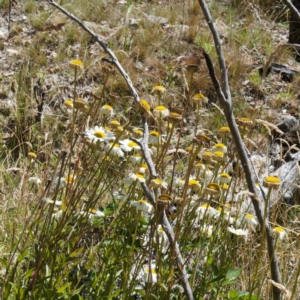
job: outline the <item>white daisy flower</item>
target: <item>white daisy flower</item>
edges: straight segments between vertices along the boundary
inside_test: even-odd
[[[113,107],[107,104],[106,104],[102,106],[100,110],[100,114],[106,116],[112,116],[114,112],[113,109]]]
[[[104,217],[105,215],[102,211],[93,209],[89,209],[88,211],[81,211],[80,214],[82,215],[86,215],[89,217],[87,218],[100,217]]]
[[[193,179],[189,179],[188,184],[188,188],[191,189],[196,192],[197,191],[201,188],[200,183],[198,180]]]
[[[232,233],[239,236],[244,236],[248,235],[248,230],[238,229],[232,228],[234,227],[228,227],[227,230]]]
[[[49,198],[45,198],[47,197],[43,198],[43,202],[44,201],[48,204],[54,204],[60,206],[62,205],[62,201],[54,200],[53,200]]]
[[[124,139],[126,140],[119,141],[120,146],[122,150],[126,152],[130,152],[133,148],[135,150],[139,150],[141,149],[139,145],[136,143],[128,139]]]
[[[160,136],[158,132],[154,131],[151,131],[149,134],[149,144],[157,145],[158,144],[160,140]]]
[[[142,160],[142,156],[139,154],[133,154],[135,155],[131,155],[129,158],[130,162],[134,165],[140,164]]]
[[[213,226],[211,225],[203,224],[205,225],[201,226],[200,231],[206,234],[208,236],[206,237],[211,237],[212,233]]]
[[[272,229],[273,235],[279,239],[279,240],[283,240],[286,236],[287,238],[287,234],[286,231],[281,227],[276,227]]]
[[[161,96],[167,91],[165,87],[163,86],[156,86],[152,89],[151,93]]]
[[[119,145],[113,142],[111,142],[105,146],[104,149],[108,154],[109,151],[109,155],[120,157],[124,157],[124,152],[120,149]]]
[[[113,191],[113,198],[117,200],[124,200],[126,196],[126,195],[121,192],[117,191]]]
[[[154,187],[152,188],[156,189],[160,188],[167,189],[168,185],[166,182],[160,179],[157,178],[152,180],[151,181],[149,186]]]
[[[146,164],[140,164],[135,167],[135,172],[137,173],[144,174],[148,174],[149,172],[148,165]]]
[[[155,270],[156,269],[151,267],[151,268],[150,270],[149,266],[145,266],[147,267],[144,267],[144,282],[147,283],[157,283],[157,274]]]
[[[215,152],[223,152],[224,154],[227,153],[227,148],[224,144],[220,143],[217,143],[217,145],[216,143],[212,149],[213,154]]]
[[[100,126],[95,126],[94,128],[90,129],[88,129],[85,133],[87,137],[90,141],[91,143],[104,142],[108,142],[112,140],[114,140],[114,135],[109,131]]]
[[[218,177],[218,179],[217,179],[220,184],[225,184],[223,183],[228,184],[231,180],[231,176],[229,174],[225,173],[221,173]]]
[[[137,211],[141,211],[145,213],[152,213],[153,211],[153,206],[145,200],[140,200],[136,201],[132,201],[130,204],[130,206],[136,207]]]
[[[220,214],[220,212],[214,208],[207,204],[203,204],[197,208],[196,211],[196,215],[197,213],[200,219],[201,219],[205,216],[209,217],[207,218],[211,218],[218,217]]]
[[[62,210],[58,208],[54,208],[52,212],[52,216],[50,217],[57,219],[58,219],[62,216],[63,212]]]
[[[157,106],[153,111],[153,115],[157,118],[161,117],[162,118],[167,117],[170,113],[168,109],[164,106]]]
[[[31,182],[36,183],[34,184],[40,185],[42,183],[41,179],[40,179],[36,177],[29,177],[28,181]]]
[[[175,179],[174,186],[180,188],[182,188],[184,186],[185,182],[183,179],[178,177],[178,178]]]
[[[138,173],[130,173],[128,177],[132,179],[134,181],[138,181],[142,183],[146,182],[145,181],[145,178],[142,174]]]
[[[149,151],[152,156],[156,156],[157,154],[157,147],[151,146],[153,147],[149,148]]]
[[[203,171],[199,174],[200,179],[201,178],[202,178],[204,182],[209,182],[213,176],[213,172],[211,170],[207,169]]]
[[[246,224],[244,223],[248,224],[253,225],[255,226],[258,225],[258,222],[254,216],[250,214],[245,214],[242,218],[241,223]]]

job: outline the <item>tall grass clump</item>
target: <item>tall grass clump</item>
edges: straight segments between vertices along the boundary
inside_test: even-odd
[[[43,93],[33,92],[42,87],[29,82],[21,88],[27,77],[20,71],[16,118],[17,124],[11,128],[12,135],[1,158],[1,232],[0,283],[2,299],[250,299],[272,299],[272,289],[274,285],[280,289],[284,299],[294,299],[299,292],[297,284],[300,268],[296,264],[288,270],[282,270],[290,258],[298,261],[296,254],[298,240],[292,238],[290,227],[297,218],[297,208],[291,208],[289,217],[272,219],[271,226],[275,247],[271,258],[276,256],[283,275],[281,284],[272,281],[266,241],[266,226],[272,209],[269,204],[280,187],[280,179],[275,176],[257,177],[257,193],[265,194],[263,224],[256,216],[251,201],[254,197],[249,191],[238,150],[222,109],[211,101],[196,83],[200,71],[198,63],[190,62],[171,80],[172,70],[165,66],[167,77],[155,78],[157,85],[144,84],[149,88],[140,99],[130,79],[110,49],[99,38],[98,42],[106,54],[97,63],[100,80],[97,92],[84,99],[83,93],[88,87],[83,79],[88,71],[89,57],[64,60],[68,67],[64,70],[69,83],[69,97],[62,99],[60,112],[48,116]],[[249,141],[260,121],[242,115],[236,120],[242,140]],[[25,110],[33,104],[35,99],[40,107],[38,117],[29,119]],[[183,83],[177,93],[172,90],[178,81]],[[131,43],[123,45],[125,51],[131,51]],[[118,86],[122,76],[127,85]],[[125,87],[131,91],[131,99],[124,91]],[[121,95],[112,97],[112,89]],[[208,47],[205,39],[198,41]],[[211,128],[205,124],[215,124]]]

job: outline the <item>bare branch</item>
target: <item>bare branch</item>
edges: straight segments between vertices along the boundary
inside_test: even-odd
[[[295,15],[298,19],[300,22],[300,14],[297,8],[292,4],[290,0],[283,0],[283,1]]]
[[[275,250],[275,242],[269,222],[264,215],[263,207],[260,201],[257,201],[258,197],[254,178],[251,171],[251,167],[244,144],[235,120],[232,109],[231,96],[229,89],[226,65],[223,57],[220,39],[218,37],[217,29],[208,10],[205,0],[198,0],[199,3],[202,9],[208,24],[214,37],[216,50],[219,58],[219,66],[221,71],[223,84],[226,83],[226,91],[220,87],[220,85],[213,68],[213,65],[209,56],[204,50],[202,50],[205,58],[208,69],[219,99],[224,109],[225,116],[238,152],[245,175],[248,186],[248,190],[252,194],[251,199],[259,222],[262,229],[266,234],[266,235],[272,280],[281,285],[281,277],[279,269],[278,262]],[[274,285],[273,288],[273,300],[279,300],[281,296],[281,292],[279,288]],[[225,80],[224,76],[227,77]]]
[[[219,36],[219,34],[216,28],[209,10],[205,1],[199,1],[202,11],[209,26],[212,33],[215,45],[216,52],[217,52],[220,69],[221,75],[221,85],[223,93],[224,94],[226,99],[231,102],[231,97],[228,78],[227,70],[225,61],[221,46],[221,40]]]

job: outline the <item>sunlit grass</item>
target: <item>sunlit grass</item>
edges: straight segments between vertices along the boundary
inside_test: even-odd
[[[117,27],[107,42],[114,51],[138,89],[142,100],[139,106],[134,103],[125,81],[110,63],[103,61],[104,54],[96,46],[91,38],[74,24],[49,8],[45,11],[36,3],[26,1],[23,8],[36,32],[31,44],[24,50],[24,60],[15,75],[13,87],[17,99],[8,121],[1,119],[1,129],[7,136],[1,138],[0,193],[1,253],[0,286],[2,299],[133,299],[137,294],[142,299],[185,299],[173,253],[154,207],[147,199],[140,183],[146,183],[157,203],[162,203],[171,223],[183,257],[195,299],[268,299],[270,292],[268,260],[260,229],[255,216],[249,217],[247,208],[251,207],[245,179],[221,108],[211,104],[216,98],[203,60],[198,57],[199,51],[195,44],[204,48],[215,60],[216,56],[209,30],[201,28],[203,20],[196,0],[185,4],[172,2],[162,3],[159,8],[150,4],[133,1],[120,6],[76,0],[64,5],[79,17],[99,27],[99,33],[106,37]],[[258,26],[251,31],[242,25],[230,32],[228,41],[224,40],[234,102],[240,130],[245,141],[264,134],[267,141],[267,131],[262,131],[258,121],[261,111],[253,114],[240,94],[242,76],[259,89],[263,84],[257,71],[245,73],[248,65],[239,54],[241,45],[267,56],[270,52],[271,41]],[[272,226],[277,237],[276,250],[282,270],[283,283],[294,295],[298,295],[297,279],[299,275],[297,230],[293,227],[299,220],[298,207],[279,202],[271,212]],[[140,113],[147,118],[150,125],[149,149],[158,174],[158,179],[151,178],[138,142],[142,132]],[[213,13],[233,23],[241,12],[233,4],[228,12],[223,5]],[[293,90],[285,90],[278,94],[278,102],[290,101],[295,95]],[[152,22],[146,15],[153,15],[168,18],[169,27]],[[46,102],[39,123],[34,109],[43,98]],[[44,31],[49,26],[55,26],[63,22],[62,30]],[[274,192],[268,185],[266,192],[269,198],[275,196]],[[243,16],[247,25],[254,16]],[[290,268],[284,269],[289,260],[295,262]],[[265,178],[257,178],[262,186]],[[130,18],[138,19],[130,25]]]

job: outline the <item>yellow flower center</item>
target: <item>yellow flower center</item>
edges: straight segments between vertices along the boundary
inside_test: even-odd
[[[167,108],[163,106],[158,106],[154,109],[157,111],[162,111],[167,110]]]
[[[138,167],[140,168],[144,168],[148,169],[148,168],[147,164],[139,164]]]
[[[195,99],[201,99],[205,98],[203,94],[196,94],[192,97]]]
[[[36,158],[37,157],[36,153],[32,152],[28,152],[28,157],[32,158]]]
[[[224,157],[224,153],[220,151],[216,151],[215,153],[214,151],[214,155],[220,157]]]
[[[94,133],[94,137],[95,136],[98,138],[105,138],[106,136],[107,135],[103,132],[99,131],[95,131]]]
[[[181,116],[181,115],[175,112],[171,112],[169,116],[169,117],[173,117],[177,118]]]
[[[212,156],[212,152],[205,151],[203,154],[205,156]]]
[[[153,181],[158,184],[162,184],[163,181],[160,179],[154,179]]]
[[[96,210],[94,209],[89,209],[89,212],[93,214],[96,214]]]
[[[218,184],[214,183],[211,183],[207,185],[207,189],[208,188],[212,190],[220,191],[220,186]]]
[[[190,181],[189,179],[189,185],[199,185],[199,182],[196,180],[191,179]]]
[[[129,147],[136,147],[139,145],[135,143],[136,142],[130,141],[128,144]]]
[[[119,148],[119,145],[114,143],[115,142],[110,142],[112,143],[109,143],[112,147],[117,148]]]
[[[286,231],[281,227],[275,227],[274,230],[280,233],[284,233]]]
[[[157,274],[155,270],[151,269],[151,273],[151,274],[155,274],[153,275]],[[149,269],[145,269],[145,273],[149,273],[150,271]]]
[[[75,59],[76,60],[71,60],[70,63],[71,66],[78,67],[82,68],[83,66],[83,65],[82,61]]]
[[[142,203],[147,204],[147,201],[145,200],[138,200],[139,203]]]
[[[222,186],[222,189],[227,190],[229,189],[229,185],[224,183]]]
[[[119,121],[115,120],[113,120],[109,123],[112,125],[118,125],[119,126],[120,125]]]
[[[267,176],[265,179],[266,182],[269,183],[280,183],[280,179],[277,177],[271,176]]]
[[[150,135],[158,137],[159,135],[159,133],[155,131],[151,131],[153,132],[150,132]]]
[[[219,143],[215,144],[215,147],[218,148],[224,148],[225,146],[225,145],[221,143]]]
[[[211,140],[209,137],[204,134],[199,134],[195,137],[198,139],[202,140],[204,142],[210,142]]]
[[[65,106],[67,106],[69,108],[73,108],[73,101],[71,100],[67,100],[64,102]]]
[[[143,179],[144,179],[144,176],[141,174],[137,173],[135,174],[138,178]]]
[[[164,194],[163,194],[159,196],[159,200],[171,200],[172,199],[170,195]]]
[[[135,129],[134,132],[135,133],[139,134],[139,135],[143,134],[143,131],[139,129]]]
[[[253,215],[249,214],[245,214],[245,217],[249,219],[253,219],[255,217]]]
[[[201,207],[204,208],[209,208],[212,207],[208,204],[202,204]]]
[[[106,104],[102,106],[104,107],[102,108],[107,108],[105,109],[112,110],[113,109],[110,105]]]
[[[70,183],[72,183],[76,181],[76,175],[71,175],[66,177],[65,176],[65,180]]]
[[[229,127],[225,126],[223,127],[222,128],[221,126],[220,131],[230,131]]]
[[[154,90],[164,90],[166,89],[162,86],[156,86],[155,85]]]
[[[226,173],[222,173],[221,175],[220,173],[220,177],[221,177],[225,178],[230,179],[230,175]]]
[[[140,100],[140,103],[142,106],[144,108],[148,111],[150,111],[150,107],[149,103],[145,100],[141,99],[143,100]]]

